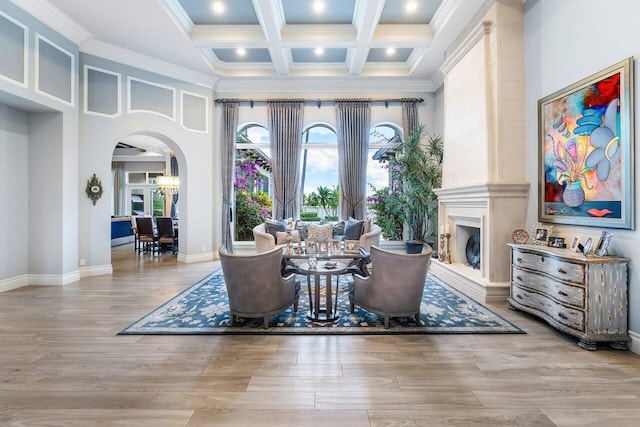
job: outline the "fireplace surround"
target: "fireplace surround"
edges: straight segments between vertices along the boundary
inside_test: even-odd
[[[507,298],[509,291],[510,276],[509,271],[509,249],[507,245],[510,241],[513,230],[520,228],[525,221],[529,188],[529,184],[495,183],[489,183],[462,187],[441,189],[436,190],[439,202],[439,222],[450,230],[451,235],[449,243],[451,264],[433,260],[431,270],[435,276],[478,300],[486,302]],[[466,246],[471,234],[480,233],[480,260],[479,269],[475,269],[467,263]]]

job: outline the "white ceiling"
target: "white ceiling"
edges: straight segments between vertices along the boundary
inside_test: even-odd
[[[326,10],[318,15],[311,9],[315,0],[219,0],[226,6],[222,15],[216,15],[211,7],[214,0],[12,0],[18,5],[78,44],[81,51],[154,71],[162,69],[164,74],[213,87],[219,86],[221,82],[232,81],[241,87],[242,81],[272,79],[284,82],[316,78],[365,81],[382,77],[401,82],[417,81],[427,90],[436,88],[442,78],[439,71],[446,51],[482,6],[486,0],[413,0],[418,6],[414,12],[406,12],[407,0],[324,0]],[[321,59],[312,52],[318,47],[324,48],[325,54]],[[235,50],[240,47],[247,50],[245,57],[238,57]],[[386,48],[395,48],[394,56],[387,56]]]

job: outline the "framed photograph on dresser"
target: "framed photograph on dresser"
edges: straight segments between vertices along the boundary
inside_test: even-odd
[[[597,244],[594,250],[594,255],[601,257],[606,255],[609,244],[612,237],[612,233],[607,231],[603,231]]]
[[[538,178],[539,182],[538,219],[541,222],[625,229],[634,229],[635,223],[634,188],[634,120],[633,113],[634,91],[634,58],[630,57],[605,69],[557,91],[538,101],[538,135],[539,145]]]
[[[532,227],[532,243],[539,245],[548,245],[549,240],[553,227],[552,225],[538,224]]]

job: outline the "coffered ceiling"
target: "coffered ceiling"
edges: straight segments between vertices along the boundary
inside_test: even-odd
[[[40,12],[38,17],[79,44],[82,51],[117,60],[127,57],[134,67],[146,62],[146,69],[162,66],[165,73],[175,74],[186,70],[203,82],[215,85],[224,79],[263,78],[293,79],[316,78],[337,78],[364,79],[378,77],[397,79],[414,79],[428,82],[441,80],[439,69],[447,50],[482,6],[486,0],[107,0],[13,0],[30,12]]]

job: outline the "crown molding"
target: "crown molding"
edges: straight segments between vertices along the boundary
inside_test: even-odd
[[[16,5],[60,34],[74,43],[78,45],[93,37],[93,34],[64,14],[58,9],[45,0],[10,0]]]
[[[393,78],[385,77],[360,77],[350,78],[346,76],[324,78],[310,77],[290,77],[284,78],[258,78],[254,77],[246,79],[238,78],[228,78],[219,81],[216,87],[216,95],[222,97],[227,93],[245,93],[249,92],[253,94],[278,92],[283,93],[326,93],[330,92],[351,93],[376,93],[401,92],[416,93],[433,92],[435,89],[431,80],[423,79]]]
[[[96,39],[91,39],[81,45],[80,50],[81,52],[151,72],[156,73],[179,80],[211,88],[215,86],[218,80],[216,76],[205,74],[182,67],[176,65],[171,63],[147,56],[100,41]]]

